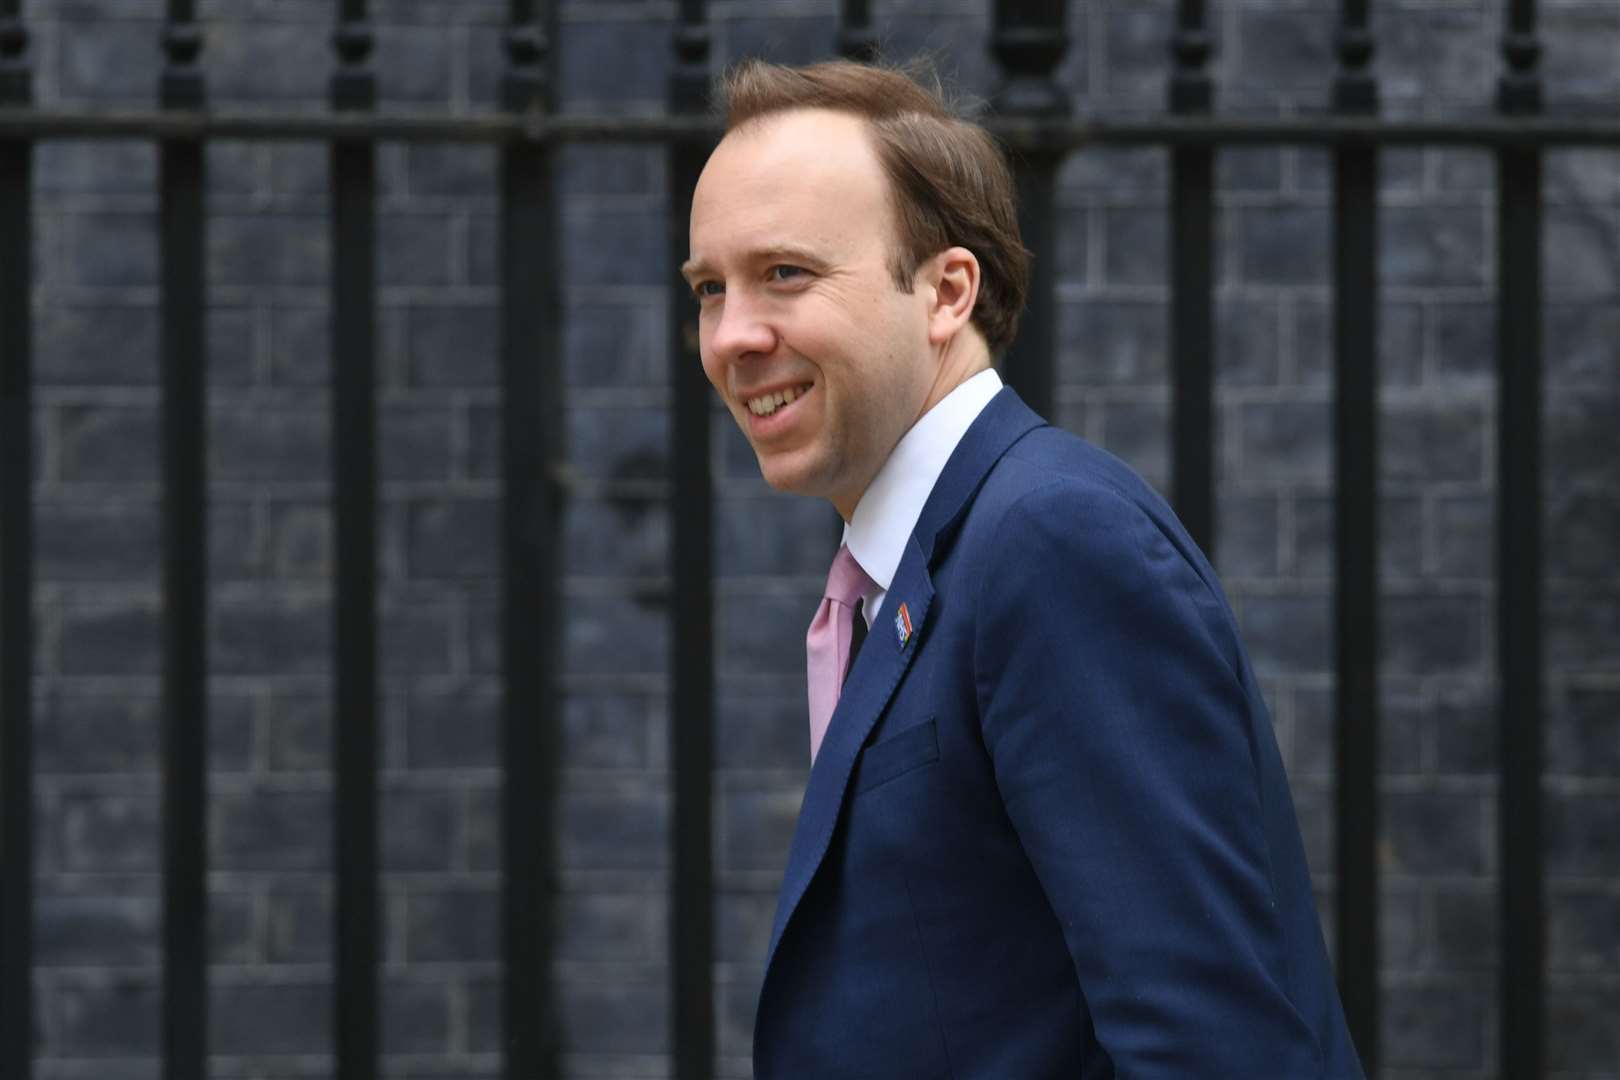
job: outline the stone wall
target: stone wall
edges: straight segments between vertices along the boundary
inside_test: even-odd
[[[35,236],[38,500],[38,1075],[52,1080],[158,1075],[159,596],[156,151],[142,143],[51,143],[37,151]],[[331,1075],[330,519],[327,168],[324,148],[225,142],[210,149],[211,1043],[216,1077],[277,1079]],[[379,152],[384,1049],[389,1077],[493,1077],[499,1067],[497,157],[487,148],[389,145]],[[1398,151],[1384,157],[1382,279],[1384,688],[1383,738],[1385,1077],[1495,1075],[1494,162],[1472,151]],[[557,975],[574,1078],[668,1076],[667,304],[682,303],[665,229],[661,151],[638,147],[570,147],[560,155],[569,507]],[[1547,1049],[1556,1077],[1613,1077],[1620,1068],[1620,154],[1582,151],[1547,156]],[[1218,562],[1272,705],[1332,935],[1330,163],[1323,152],[1262,149],[1219,159]],[[837,536],[828,507],[774,495],[718,410],[719,707],[715,819],[718,1030],[722,1075],[747,1076],[752,1011],[775,894],[804,778],[802,634]],[[1167,473],[1167,157],[1163,151],[1085,151],[1062,174],[1059,235],[1030,239],[1058,265],[1060,300],[1058,421],[1123,455],[1162,487]],[[374,5],[383,108],[475,113],[493,106],[505,5],[494,0],[382,0]],[[202,0],[209,99],[219,107],[323,109],[333,4],[311,0]],[[156,0],[36,0],[28,8],[37,97],[46,106],[152,105],[163,7]],[[1377,6],[1378,63],[1388,113],[1440,117],[1488,111],[1498,66],[1499,3],[1411,0]],[[1337,5],[1322,0],[1214,4],[1219,109],[1259,114],[1318,109],[1327,99]],[[563,3],[559,44],[563,108],[582,112],[660,112],[667,82],[674,4],[641,0]],[[1158,113],[1165,101],[1169,0],[1071,4],[1072,47],[1060,74],[1081,110]],[[1612,0],[1543,3],[1548,101],[1552,108],[1620,109],[1620,9]],[[979,0],[879,1],[876,22],[892,56],[932,49],[965,91],[987,95],[996,77]],[[716,65],[754,53],[799,62],[832,54],[837,5],[829,0],[712,2]]]

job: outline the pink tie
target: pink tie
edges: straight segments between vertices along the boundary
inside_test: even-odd
[[[811,757],[814,761],[836,706],[849,663],[856,601],[877,590],[877,584],[864,572],[846,545],[840,547],[829,572],[823,600],[809,628],[806,640]]]

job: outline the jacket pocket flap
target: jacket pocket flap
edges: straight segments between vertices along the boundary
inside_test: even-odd
[[[896,778],[905,773],[938,760],[939,752],[935,719],[931,719],[867,747],[861,755],[853,782],[856,792],[863,791]]]

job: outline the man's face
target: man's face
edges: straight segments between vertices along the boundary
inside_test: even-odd
[[[772,488],[830,499],[846,519],[901,436],[923,412],[937,368],[928,337],[926,287],[905,294],[896,287],[890,268],[896,233],[887,180],[860,119],[824,110],[802,110],[772,116],[728,134],[708,161],[694,194],[690,228],[691,259],[682,270],[700,301],[700,347],[705,373],[746,435]]]

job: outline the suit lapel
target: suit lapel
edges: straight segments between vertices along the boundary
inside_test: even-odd
[[[934,590],[930,574],[938,541],[951,524],[959,520],[996,461],[1023,435],[1043,423],[1010,389],[1003,389],[976,418],[950,457],[922,511],[883,604],[848,677],[810,775],[791,847],[773,927],[766,966],[767,976],[783,932],[829,849],[857,756],[916,653],[926,645],[928,619],[933,606]],[[902,603],[906,606],[911,628],[904,640],[895,623]]]

